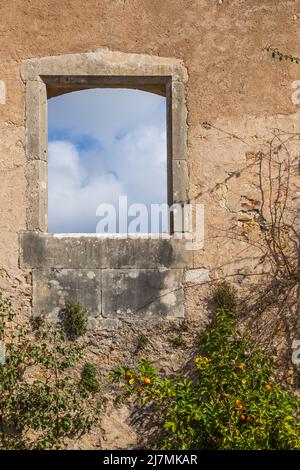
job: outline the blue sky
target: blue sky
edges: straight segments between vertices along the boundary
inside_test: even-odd
[[[138,90],[122,89],[93,89],[69,93],[48,100],[48,125],[49,183],[48,214],[49,218],[48,231],[52,233],[95,233],[99,219],[96,215],[96,210],[100,203],[109,203],[118,208],[118,197],[125,194],[128,198],[128,204],[141,203],[146,204],[167,202],[166,137],[166,103],[164,97]]]

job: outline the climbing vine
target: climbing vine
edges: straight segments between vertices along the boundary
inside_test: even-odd
[[[30,449],[58,449],[63,447],[67,438],[78,437],[88,431],[99,422],[103,399],[96,394],[99,390],[96,379],[96,370],[91,364],[85,367],[81,380],[76,378],[73,368],[82,357],[84,347],[82,343],[68,341],[63,329],[46,323],[40,317],[34,321],[32,327],[23,326],[16,322],[14,313],[10,302],[0,291],[0,340],[6,344],[5,362],[0,367],[0,449],[11,450]]]
[[[263,47],[263,51],[270,52],[273,59],[278,59],[279,61],[286,60],[293,62],[297,64],[300,62],[300,58],[297,57],[289,54],[283,53],[277,48],[274,48],[270,46],[268,46],[264,48]]]

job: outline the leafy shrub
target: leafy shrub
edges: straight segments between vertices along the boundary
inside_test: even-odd
[[[148,345],[149,341],[147,337],[145,335],[141,334],[138,338],[137,345],[137,349],[140,350],[144,349],[147,345]]]
[[[186,345],[184,338],[180,335],[174,337],[169,340],[171,345],[175,348],[177,348],[182,347]]]
[[[212,296],[212,300],[214,303],[216,308],[221,308],[226,309],[230,311],[234,311],[236,307],[237,301],[237,294],[236,290],[228,281],[222,281],[216,285],[213,289]]]
[[[15,322],[14,314],[9,300],[0,291],[0,340],[6,343],[6,354],[5,363],[0,366],[0,449],[12,450],[29,449],[43,449],[62,448],[66,438],[79,436],[89,431],[91,427],[99,422],[102,400],[97,401],[93,396],[89,398],[82,396],[80,383],[71,378],[72,367],[77,364],[82,355],[83,346],[76,343],[70,343],[67,339],[63,330],[57,327],[46,324],[41,318],[35,320],[33,330]]]
[[[111,380],[121,383],[124,390],[119,399],[134,398],[144,405],[152,405],[156,416],[161,415],[161,431],[157,444],[162,449],[300,449],[300,427],[295,416],[299,409],[299,401],[277,383],[272,366],[269,360],[252,340],[237,333],[235,312],[225,307],[233,306],[235,299],[235,292],[223,283],[214,290],[214,298],[218,299],[215,322],[210,326],[201,339],[201,354],[195,359],[193,367],[194,371],[192,379],[188,379],[179,374],[171,377],[161,377],[156,369],[145,360],[141,361],[136,369],[120,367],[112,372]]]
[[[87,329],[87,323],[86,312],[80,304],[72,300],[67,302],[65,307],[62,312],[63,324],[67,333],[70,338],[76,338],[86,333]]]
[[[81,373],[81,379],[80,383],[83,393],[94,393],[99,391],[100,389],[100,385],[99,381],[97,377],[97,370],[95,365],[91,363],[87,363],[86,362]]]

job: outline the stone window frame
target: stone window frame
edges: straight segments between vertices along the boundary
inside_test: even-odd
[[[47,132],[47,96],[54,96],[64,92],[97,86],[123,86],[167,94],[167,110],[169,197],[170,202],[180,204],[188,203],[187,132],[186,90],[187,80],[187,71],[180,60],[137,54],[127,54],[105,50],[91,53],[64,55],[23,61],[21,69],[21,76],[25,86],[26,102],[26,136],[27,218],[26,227],[19,233],[19,267],[32,272],[32,316],[43,315],[55,322],[67,299],[76,299],[89,313],[89,326],[93,331],[108,327],[114,329],[119,319],[185,318],[184,283],[185,270],[194,266],[193,251],[187,248],[185,236],[176,236],[176,232],[182,232],[182,213],[174,214],[173,229],[170,234],[154,238],[152,234],[47,234],[47,181],[48,177],[47,160],[48,141]]]
[[[26,100],[26,154],[27,164],[26,168],[28,205],[26,220],[26,230],[32,232],[48,233],[48,152],[47,99],[68,92],[90,88],[103,87],[119,87],[140,89],[146,91],[150,91],[166,96],[167,104],[167,157],[168,189],[168,205],[188,203],[187,131],[187,119],[186,96],[187,73],[186,69],[180,60],[137,54],[129,54],[105,51],[99,51],[91,53],[73,54],[25,60],[22,64],[21,71],[21,76],[25,86]],[[176,231],[176,219],[170,228],[170,238]],[[179,220],[180,232],[182,224]],[[77,233],[78,237],[84,234]],[[91,236],[96,234],[87,234]]]

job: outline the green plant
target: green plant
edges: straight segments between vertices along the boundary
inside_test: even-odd
[[[72,300],[71,300],[66,303],[65,307],[62,312],[63,324],[67,333],[70,338],[76,338],[84,334],[87,330],[87,323],[86,312],[80,304]]]
[[[12,450],[29,449],[57,449],[63,446],[66,438],[83,435],[99,422],[102,400],[95,397],[83,397],[81,391],[81,385],[77,380],[72,378],[72,370],[81,358],[84,345],[68,341],[63,330],[55,326],[47,324],[40,318],[35,320],[33,330],[28,326],[23,326],[16,322],[10,301],[0,291],[0,340],[6,343],[6,354],[5,363],[0,366],[0,449]]]
[[[186,343],[184,339],[183,339],[181,335],[179,335],[172,338],[170,340],[170,344],[171,342],[172,346],[176,348],[184,346]]]
[[[119,399],[138,399],[142,405],[150,405],[156,416],[161,416],[161,431],[157,444],[159,448],[168,449],[300,449],[300,428],[295,416],[299,409],[299,401],[277,383],[272,366],[269,360],[252,340],[237,333],[236,318],[235,312],[219,305],[232,305],[235,300],[235,292],[223,283],[214,288],[214,297],[218,302],[215,321],[201,337],[201,354],[195,359],[192,378],[188,379],[179,373],[170,377],[161,377],[157,370],[149,363],[142,361],[135,370],[121,367],[112,372],[111,379],[122,384],[124,390]],[[150,380],[145,383],[145,376]]]
[[[141,334],[138,338],[137,347],[140,351],[140,349],[144,349],[147,345],[149,342],[148,338],[145,335]]]
[[[289,54],[283,53],[277,48],[274,48],[270,46],[266,46],[268,47],[263,48],[263,51],[271,52],[272,58],[276,58],[280,60],[281,62],[284,58],[284,60],[288,60],[297,64],[300,62],[300,59],[297,57],[293,56]]]
[[[87,362],[84,366],[81,373],[81,379],[80,383],[83,393],[95,393],[99,391],[100,389],[100,385],[99,381],[97,377],[97,370],[95,365],[91,363]]]
[[[221,308],[226,309],[232,311],[236,308],[237,300],[237,293],[235,288],[228,282],[225,280],[220,282],[213,288],[212,295],[212,300],[216,308]]]

